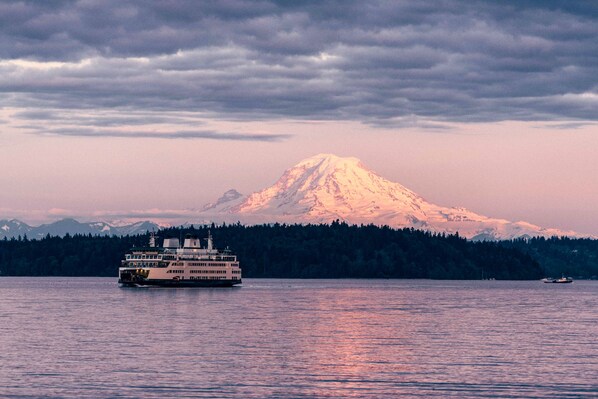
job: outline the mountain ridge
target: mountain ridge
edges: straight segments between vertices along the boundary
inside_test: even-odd
[[[80,222],[72,218],[64,218],[51,223],[42,224],[38,226],[32,226],[16,219],[4,219],[0,220],[0,239],[8,239],[27,236],[30,239],[38,239],[48,236],[64,236],[67,234],[117,235],[118,236],[142,234],[152,230],[158,230],[164,226],[151,221],[142,221],[128,224],[114,225],[104,221],[88,222]]]

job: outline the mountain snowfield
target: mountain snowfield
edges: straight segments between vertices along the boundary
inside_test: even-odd
[[[214,203],[203,207],[207,219],[218,221],[240,221],[246,223],[270,223],[274,222],[297,223],[328,223],[338,219],[351,224],[367,224],[386,225],[397,228],[411,227],[440,233],[458,233],[462,236],[473,239],[495,240],[537,236],[565,236],[582,237],[579,233],[541,227],[525,222],[515,222],[483,216],[463,208],[448,208],[430,203],[417,194],[398,183],[387,180],[366,167],[356,158],[346,158],[328,154],[319,154],[302,161],[286,171],[274,185],[245,197],[234,190],[230,190]]]

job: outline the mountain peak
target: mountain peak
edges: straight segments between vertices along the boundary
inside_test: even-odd
[[[202,209],[203,211],[214,212],[220,212],[225,211],[236,205],[241,201],[244,196],[235,189],[230,189],[227,191],[213,203],[206,204]]]
[[[331,154],[319,154],[301,161],[294,166],[286,170],[279,180],[272,186],[249,196],[245,201],[230,211],[246,214],[265,213],[274,216],[305,216],[312,221],[327,222],[337,219],[347,220],[357,215],[361,215],[366,218],[375,214],[378,209],[392,207],[409,209],[417,214],[417,220],[425,216],[421,211],[422,198],[399,184],[388,181],[365,167],[359,159],[351,157],[341,157]],[[411,214],[408,221],[413,219]]]
[[[360,168],[365,168],[359,159],[354,157],[340,157],[336,155],[327,153],[321,153],[305,159],[296,164],[293,168],[304,167],[310,167],[319,166],[320,170],[324,170],[328,168],[351,167]]]
[[[360,162],[359,158],[351,157],[343,157],[330,153],[320,153],[307,158],[299,162],[299,164],[306,162],[313,161],[323,161],[332,162],[347,161]]]
[[[242,196],[242,194],[235,189],[230,189],[224,193],[222,197],[222,198],[226,198],[230,200],[230,199],[234,199],[238,198]]]

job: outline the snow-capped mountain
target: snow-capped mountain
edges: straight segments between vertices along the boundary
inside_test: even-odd
[[[575,232],[544,228],[525,222],[512,222],[502,219],[496,219],[477,214],[464,208],[449,208],[432,204],[400,184],[385,179],[366,167],[356,158],[344,158],[329,154],[320,154],[304,160],[286,171],[273,186],[254,193],[245,198],[239,195],[225,195],[214,204],[204,207],[205,212],[212,214],[212,219],[228,221],[237,220],[248,223],[286,222],[291,223],[326,223],[338,219],[353,224],[375,224],[401,228],[410,227],[436,232],[456,233],[469,238],[491,240],[530,236],[581,236]],[[223,200],[229,197],[235,197],[232,201]]]
[[[22,236],[29,233],[31,231],[32,227],[23,222],[16,219],[12,219],[8,220],[0,220],[0,238],[7,237],[16,237],[20,235]]]
[[[82,223],[70,218],[66,218],[49,224],[44,224],[32,229],[32,230],[28,236],[30,238],[40,238],[49,234],[51,236],[62,236],[69,232],[70,235],[79,234],[110,234],[109,229],[105,228],[109,226],[102,223]]]
[[[211,213],[216,212],[227,212],[232,208],[240,204],[245,198],[245,196],[234,189],[231,189],[227,191],[219,198],[213,203],[209,203],[202,207],[202,211]]]
[[[142,234],[154,230],[158,230],[162,227],[154,222],[146,221],[116,226],[105,222],[91,222],[87,223],[67,218],[55,222],[34,227],[15,219],[9,220],[0,220],[0,239],[18,237],[18,236],[39,239],[48,235],[53,236],[65,236],[67,233],[71,235],[77,234],[108,235],[117,235],[117,236]]]
[[[122,235],[120,236],[129,235],[134,235],[141,234],[145,233],[149,231],[157,231],[164,226],[162,226],[150,221],[142,221],[127,225],[112,228],[115,232],[110,234]]]

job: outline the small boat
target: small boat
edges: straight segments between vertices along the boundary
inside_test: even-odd
[[[543,282],[546,283],[572,283],[573,281],[574,280],[570,277],[565,277],[564,274],[561,278],[557,279],[550,278],[550,277],[542,279]]]

